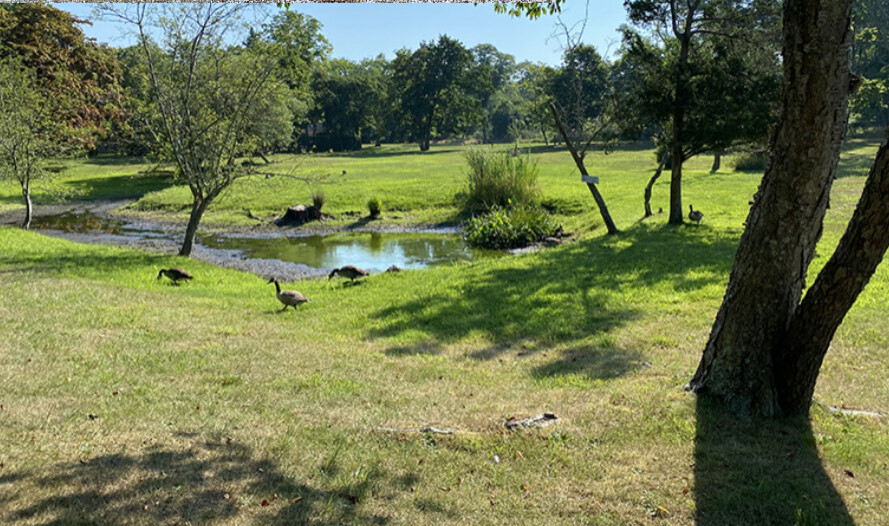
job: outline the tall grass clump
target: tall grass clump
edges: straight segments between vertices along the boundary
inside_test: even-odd
[[[488,148],[473,148],[465,151],[464,156],[468,165],[468,190],[466,196],[466,208],[473,212],[487,211],[496,206],[505,207],[512,205],[523,206],[536,204],[539,199],[539,189],[537,184],[538,170],[537,160],[532,160],[529,155],[512,157],[508,152],[496,152]]]
[[[369,198],[366,205],[368,209],[370,217],[374,218],[380,215],[382,207],[382,201],[378,196],[374,195]]]
[[[464,236],[470,246],[497,249],[506,249],[523,247],[542,239],[553,234],[558,227],[549,214],[541,208],[529,205],[518,205],[506,207],[495,206],[487,213],[473,217],[464,224]]]
[[[320,211],[324,204],[326,199],[323,190],[316,190],[311,193],[311,197],[313,205],[316,209]]]

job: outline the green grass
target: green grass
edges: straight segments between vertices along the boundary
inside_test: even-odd
[[[757,176],[724,171],[709,175],[709,159],[693,160],[685,178],[685,201],[706,213],[701,226],[666,227],[666,213],[641,222],[641,193],[654,165],[650,150],[624,150],[588,161],[624,235],[606,238],[590,197],[562,151],[539,154],[543,197],[578,241],[529,255],[369,277],[356,287],[316,280],[287,284],[313,301],[280,315],[272,287],[258,277],[179,258],[102,246],[81,245],[0,227],[0,522],[14,524],[163,524],[184,523],[261,524],[501,524],[505,521],[532,524],[882,524],[889,501],[889,434],[884,421],[833,415],[816,406],[809,422],[736,421],[681,391],[694,371],[720,301]],[[463,185],[460,149],[444,147],[422,156],[400,146],[348,155],[317,156],[308,161],[343,178],[325,188],[327,214],[361,209],[372,192],[383,196],[385,222],[434,222],[455,217],[454,195]],[[837,334],[823,368],[816,395],[823,403],[877,410],[889,410],[889,327],[884,323],[889,295],[889,270],[883,265]],[[815,267],[823,265],[852,211],[875,143],[852,143],[845,154]],[[231,192],[210,214],[215,222],[235,221],[245,206],[261,216],[309,200],[310,188],[274,179]],[[508,416],[529,416],[551,410],[562,418],[552,427],[525,432],[502,432]],[[174,213],[180,187],[148,194],[134,208]],[[197,279],[176,288],[156,279],[159,267],[185,266]],[[460,428],[454,436],[389,433],[380,429],[428,425]],[[653,207],[666,206],[666,181],[655,186]],[[132,166],[101,166],[115,177],[129,177]]]

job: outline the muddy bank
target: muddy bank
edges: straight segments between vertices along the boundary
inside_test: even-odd
[[[363,224],[356,228],[336,228],[325,225],[294,228],[267,225],[220,230],[202,227],[192,254],[193,258],[216,265],[289,281],[328,275],[331,269],[349,264],[380,272],[393,265],[403,268],[421,268],[484,257],[500,257],[502,252],[469,249],[460,235],[461,230],[454,225],[432,228],[426,225],[407,227],[381,227],[371,224]],[[182,241],[183,225],[179,223],[146,220],[142,217],[119,213],[119,208],[132,201],[89,201],[43,206],[35,213],[31,230],[77,242],[102,244],[134,248],[172,255],[177,254]],[[5,214],[0,221],[11,225],[21,220],[13,214]]]

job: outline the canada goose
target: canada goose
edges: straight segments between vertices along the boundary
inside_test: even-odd
[[[701,220],[703,217],[703,213],[699,211],[694,210],[691,204],[690,207],[690,212],[688,216],[690,220],[695,222],[699,224]]]
[[[335,275],[339,275],[343,277],[348,278],[353,282],[358,278],[368,276],[368,272],[352,265],[347,265],[337,269],[333,269],[329,276],[329,280],[333,278]]]
[[[157,279],[159,280],[163,276],[165,276],[171,280],[172,280],[173,284],[178,285],[180,280],[190,280],[194,279],[192,275],[186,271],[180,268],[174,267],[168,269],[160,269]]]
[[[310,300],[297,291],[289,290],[281,290],[278,280],[272,277],[266,284],[274,283],[276,287],[276,297],[285,307],[280,311],[282,312],[288,308],[286,307],[295,307],[303,303],[309,302]]]

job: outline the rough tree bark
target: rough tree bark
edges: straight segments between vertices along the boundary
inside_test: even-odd
[[[786,0],[784,4],[784,34],[782,115],[772,139],[770,163],[750,210],[740,242],[724,299],[719,310],[697,371],[689,385],[690,390],[718,398],[736,414],[772,416],[794,411],[794,407],[783,408],[782,401],[788,399],[787,382],[775,380],[787,373],[787,362],[775,358],[801,298],[807,270],[822,232],[822,224],[835,174],[847,118],[846,108],[850,81],[849,61],[851,41],[850,16],[852,0]]]
[[[889,245],[889,129],[879,150],[854,214],[835,252],[818,276],[792,317],[786,338],[775,354],[776,369],[782,373],[776,376],[780,407],[787,414],[807,414],[821,365],[836,330],[881,261]]]

